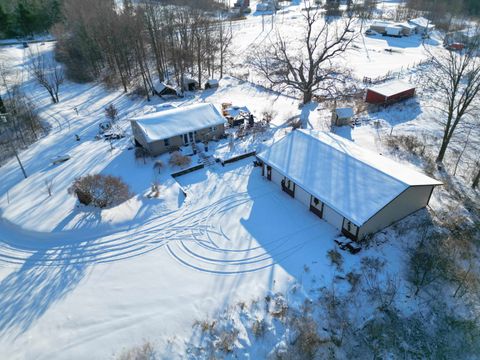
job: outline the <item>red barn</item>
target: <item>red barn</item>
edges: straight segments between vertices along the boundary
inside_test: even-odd
[[[367,103],[376,104],[390,104],[405,99],[415,96],[415,87],[407,82],[399,81],[393,81],[379,85],[374,86],[367,89],[366,100]]]

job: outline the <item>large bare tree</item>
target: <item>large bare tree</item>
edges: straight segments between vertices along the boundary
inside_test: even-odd
[[[445,115],[440,120],[443,130],[441,145],[436,160],[438,162],[442,162],[444,158],[449,145],[455,132],[464,121],[469,118],[478,122],[479,109],[475,100],[480,92],[480,58],[478,57],[479,45],[479,41],[474,41],[469,43],[466,49],[461,51],[428,50],[433,62],[425,76],[429,84],[433,86],[440,93],[441,105],[437,108]]]
[[[64,72],[62,66],[57,63],[51,54],[46,54],[30,51],[29,56],[29,63],[28,68],[30,73],[40,86],[42,86],[49,94],[53,103],[59,103],[59,95],[60,87],[64,81]]]
[[[269,44],[262,44],[263,48],[254,48],[254,53],[250,58],[250,63],[273,87],[279,90],[293,89],[302,93],[305,104],[311,101],[314,93],[320,90],[331,90],[333,84],[341,78],[338,68],[334,66],[333,61],[344,53],[349,47],[358,34],[353,30],[354,20],[352,16],[325,19],[317,6],[313,8],[308,0],[303,10],[304,24],[304,38],[299,42],[288,41],[281,32],[277,30],[276,39]]]

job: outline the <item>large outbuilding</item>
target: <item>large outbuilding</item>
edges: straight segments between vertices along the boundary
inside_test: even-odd
[[[225,129],[225,119],[214,105],[209,103],[202,103],[193,105],[185,106],[157,112],[130,119],[132,130],[136,145],[144,147],[154,156],[177,149],[181,146],[206,141],[218,139],[224,135]]]
[[[407,22],[414,26],[415,26],[415,32],[419,34],[428,34],[432,32],[435,28],[435,26],[430,20],[423,17],[419,17],[419,18],[412,19]]]
[[[383,84],[377,85],[367,88],[366,99],[366,103],[377,104],[384,104],[384,105],[393,103],[415,96],[415,87],[409,83],[399,80],[395,80]]]
[[[262,175],[277,185],[286,193],[304,204],[312,213],[325,220],[340,230],[342,234],[354,240],[359,240],[386,227],[428,205],[433,190],[440,182],[410,168],[361,147],[353,142],[331,133],[314,130],[295,130],[256,156],[262,164]]]

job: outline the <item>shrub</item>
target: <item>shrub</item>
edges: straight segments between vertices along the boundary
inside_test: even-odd
[[[160,173],[160,172],[164,167],[164,163],[160,160],[156,160],[154,163],[153,167],[155,172]]]
[[[120,360],[152,360],[156,359],[156,353],[153,346],[150,342],[145,342],[143,345],[135,347],[129,350],[123,351],[117,359]]]
[[[143,159],[144,163],[146,163],[146,158],[150,156],[150,152],[146,149],[140,146],[135,148],[135,154],[134,152],[135,158],[136,160]]]
[[[176,151],[172,153],[170,158],[169,160],[169,164],[172,166],[186,167],[186,166],[190,165],[191,161],[191,158],[188,156],[182,155],[180,152]]]
[[[266,332],[267,328],[267,325],[265,320],[263,319],[257,319],[259,318],[255,319],[252,325],[252,332],[256,338],[260,338],[264,336]]]
[[[342,266],[344,261],[342,255],[335,249],[333,249],[328,251],[327,255],[330,260],[332,265],[336,265],[338,269],[341,269]]]
[[[109,175],[95,174],[97,175],[89,175],[82,177],[76,178],[72,185],[68,190],[68,193],[77,197],[80,203],[86,205],[90,205],[101,208],[105,208],[117,205],[127,200],[133,196],[130,191],[128,185],[123,182],[121,178]]]
[[[293,119],[290,121],[290,125],[292,129],[293,130],[300,129],[302,125],[302,123],[301,119]]]

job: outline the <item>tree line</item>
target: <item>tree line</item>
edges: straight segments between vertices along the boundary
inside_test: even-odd
[[[61,0],[0,0],[0,38],[6,38],[20,36],[30,36],[37,33],[47,32],[53,25],[60,21],[61,17]]]
[[[182,87],[187,76],[193,78],[200,84],[208,78],[223,76],[228,55],[228,49],[232,39],[232,30],[230,25],[223,17],[220,6],[213,0],[193,1],[175,1],[173,5],[166,1],[156,1],[142,0],[134,6],[130,0],[124,0],[122,6],[117,6],[112,0],[65,0],[63,8],[63,21],[55,27],[54,32],[57,37],[56,56],[59,61],[65,64],[67,77],[75,81],[84,82],[99,80],[113,86],[121,86],[125,92],[134,91],[149,98],[155,91],[155,83],[159,81],[175,83]]]

